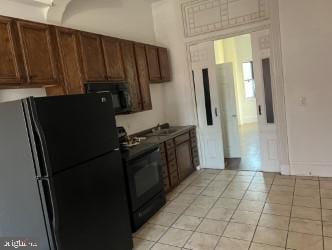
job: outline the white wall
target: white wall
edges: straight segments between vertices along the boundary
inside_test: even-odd
[[[74,28],[86,31],[109,35],[126,39],[149,43],[155,43],[153,20],[152,15],[151,2],[147,0],[115,0],[111,1],[99,0],[89,1],[91,0],[73,0],[68,6],[64,14],[62,26]],[[117,117],[117,125],[126,127],[129,133],[131,133],[154,126],[158,123],[162,123],[166,122],[164,107],[164,85],[151,85],[151,92],[154,110],[135,114]],[[0,9],[0,15],[4,15],[42,22],[46,22],[45,19],[46,9],[16,2],[9,0],[1,0]],[[42,93],[45,94],[44,89],[35,89],[31,90],[0,90],[0,102],[9,99],[17,99],[33,95],[38,96]]]
[[[195,124],[196,120],[194,110],[194,101],[190,78],[191,74],[188,67],[186,49],[179,5],[179,1],[175,0],[161,0],[152,4],[156,40],[159,44],[169,48],[173,80],[169,83],[165,85],[164,94],[165,92],[165,112],[166,118],[172,125],[184,125]]]
[[[331,110],[332,104],[332,86],[331,81],[332,59],[332,52],[331,48],[332,40],[332,34],[331,29],[332,17],[331,13],[332,7],[332,1],[328,0],[307,1],[297,0],[288,1],[284,0],[279,0],[280,8],[281,36],[285,85],[287,119],[291,169],[291,174],[309,174],[327,176],[332,176],[332,114]],[[300,104],[302,96],[304,99],[304,104]]]

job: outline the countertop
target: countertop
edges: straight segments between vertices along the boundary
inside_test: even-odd
[[[191,125],[187,126],[170,126],[171,130],[173,128],[175,128],[179,130],[175,132],[167,135],[159,135],[161,136],[155,135],[149,135],[149,136],[142,134],[140,134],[140,136],[148,138],[145,140],[141,142],[144,143],[149,143],[156,144],[160,144],[166,141],[174,138],[182,134],[187,132],[192,129],[196,127],[197,126]]]

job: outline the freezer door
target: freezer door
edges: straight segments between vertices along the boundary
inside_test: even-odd
[[[80,164],[118,148],[118,141],[116,129],[115,120],[111,97],[109,93],[102,93],[100,94],[79,95],[54,97],[34,98],[30,98],[30,110],[35,132],[38,150],[39,153],[43,153],[45,164],[48,168],[48,176],[58,172]]]
[[[27,239],[33,241],[37,241],[39,249],[47,250],[54,249],[48,238],[47,227],[48,219],[41,202],[40,193],[36,179],[35,164],[31,151],[31,147],[23,108],[21,101],[0,104],[0,240],[2,244],[3,237],[12,237],[19,238],[23,240]]]
[[[53,187],[54,199],[57,205],[54,210],[55,234],[57,243],[60,250],[71,250],[75,249],[84,250],[103,250],[107,249],[118,250],[127,250],[132,249],[132,243],[130,222],[125,190],[124,176],[121,161],[121,157],[119,152],[113,152],[82,165],[57,174],[53,176],[51,182]]]

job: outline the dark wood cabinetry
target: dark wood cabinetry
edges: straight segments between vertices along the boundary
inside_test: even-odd
[[[162,82],[166,82],[171,81],[171,76],[170,63],[167,49],[159,47],[158,50],[159,61],[160,71],[161,80]]]
[[[159,62],[158,53],[158,47],[154,46],[146,45],[146,51],[148,66],[149,71],[149,75],[150,81],[155,82],[159,82],[161,79],[161,75]]]
[[[27,74],[27,84],[34,84],[43,86],[52,85],[57,85],[60,81],[60,77],[58,67],[58,57],[56,48],[55,44],[55,40],[54,29],[48,25],[30,22],[21,21],[17,21],[17,25],[20,38],[20,45],[22,49],[23,56],[26,74]]]
[[[118,80],[122,81],[126,80],[126,77],[123,62],[121,51],[120,40],[115,38],[107,37],[103,36],[102,39],[102,43],[104,54],[106,66],[107,76],[108,80]]]
[[[82,73],[83,68],[82,64],[81,53],[79,45],[79,36],[77,31],[69,29],[61,28],[57,28],[56,31],[58,48],[60,53],[60,60],[64,78],[64,83],[63,87],[66,94],[79,94],[84,93],[83,78],[83,71]]]
[[[196,170],[197,166],[199,166],[199,158],[197,146],[196,131],[195,127],[189,131],[186,131],[182,134],[174,138],[168,140],[160,145],[161,154],[163,170],[164,176],[163,174],[165,190],[167,192],[171,190],[179,184],[183,180]]]
[[[24,83],[23,63],[22,59],[20,55],[20,52],[18,44],[18,37],[15,28],[13,20],[8,18],[0,17],[0,85],[18,85]]]
[[[107,80],[107,76],[104,58],[101,40],[101,38],[99,35],[85,32],[79,32],[80,42],[81,47],[83,64],[84,74],[86,82],[102,82]]]
[[[142,104],[141,99],[140,88],[137,73],[135,55],[134,47],[134,43],[129,41],[121,41],[121,50],[123,57],[125,71],[127,78],[132,104],[132,110],[133,112],[137,112],[142,110]]]
[[[150,90],[149,74],[148,70],[148,66],[146,57],[145,46],[142,44],[135,43],[135,51],[137,70],[139,80],[140,90],[142,101],[142,109],[144,110],[148,110],[152,109],[152,104]]]
[[[132,113],[152,109],[152,103],[149,83],[170,81],[171,77],[168,53],[166,48],[149,45],[67,28],[27,21],[14,18],[0,16],[0,88],[12,88],[45,87],[48,95],[63,95],[84,93],[84,84],[88,82],[129,82],[130,96],[132,103]]]

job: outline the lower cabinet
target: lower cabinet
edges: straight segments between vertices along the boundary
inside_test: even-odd
[[[178,168],[179,178],[181,181],[191,174],[193,171],[194,170],[192,161],[191,148],[190,141],[186,141],[176,146],[176,156]]]
[[[193,129],[188,132],[186,132],[174,138],[168,140],[160,145],[163,172],[164,184],[165,191],[168,192],[177,186],[187,177],[194,172],[199,164],[199,159],[197,146],[196,131],[197,130]]]

